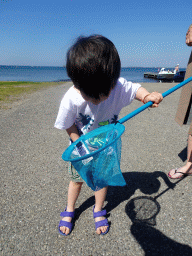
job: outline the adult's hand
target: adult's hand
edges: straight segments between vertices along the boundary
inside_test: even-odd
[[[191,24],[186,34],[186,43],[188,46],[192,46],[192,24]]]

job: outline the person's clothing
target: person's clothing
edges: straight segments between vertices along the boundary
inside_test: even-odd
[[[183,86],[182,89],[179,102],[175,120],[181,127],[184,124],[190,124],[190,126],[188,134],[192,135],[192,121],[191,123],[192,117],[192,112],[191,108],[192,102],[192,82],[190,82]],[[186,71],[185,78],[185,80],[190,77],[192,76],[192,51],[191,53]]]
[[[119,78],[117,83],[115,87],[111,92],[108,98],[104,101],[97,105],[85,101],[81,95],[73,86],[67,91],[62,100],[60,106],[57,118],[54,126],[59,129],[67,129],[71,127],[75,123],[78,129],[80,135],[84,134],[101,126],[117,122],[119,114],[122,108],[130,104],[136,96],[137,91],[141,86],[140,84],[129,82],[123,78]],[[68,166],[68,171],[70,178],[73,182],[84,182],[80,176],[70,162]]]
[[[84,181],[79,174],[75,168],[71,163],[70,161],[68,164],[68,173],[71,181],[76,182],[84,182]]]
[[[55,123],[55,127],[59,129],[67,129],[71,127],[75,123],[81,135],[86,133],[99,127],[107,124],[114,123],[118,120],[118,116],[122,108],[128,105],[132,102],[136,95],[137,90],[141,85],[126,81],[124,78],[120,78],[117,83],[115,87],[111,92],[108,98],[104,101],[97,105],[94,105],[93,103],[85,101],[81,95],[74,87],[71,87],[64,96],[61,102],[57,118]]]

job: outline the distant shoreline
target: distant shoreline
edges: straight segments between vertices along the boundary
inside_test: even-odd
[[[31,83],[54,83],[67,82],[71,82],[71,79],[59,79],[61,80],[51,81],[30,81],[22,80],[24,81],[20,80],[11,80],[13,81],[9,80],[0,80],[0,83],[6,82],[4,83],[9,82],[19,82],[24,83],[22,82]]]
[[[21,68],[62,68],[66,69],[66,67],[64,66],[36,66],[20,65],[0,65],[0,69],[2,67],[12,67],[16,68],[14,67],[18,68],[16,67]],[[121,67],[121,69],[126,69],[133,68],[133,69],[135,68],[152,69],[156,68],[157,69],[164,66],[165,67],[169,69],[174,69],[175,66],[171,67],[169,67],[162,65],[162,66],[146,67],[140,66],[142,67],[138,66],[129,66]],[[180,69],[186,69],[186,67],[180,67]]]

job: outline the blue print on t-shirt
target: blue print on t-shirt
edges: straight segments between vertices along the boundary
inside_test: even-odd
[[[82,123],[83,127],[83,131],[85,132],[89,130],[90,130],[90,128],[93,124],[94,123],[94,119],[93,119],[88,115],[83,115],[81,112],[79,115],[79,121]]]

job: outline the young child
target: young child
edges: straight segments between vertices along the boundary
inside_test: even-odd
[[[66,93],[62,99],[55,125],[56,128],[66,130],[72,142],[76,141],[81,135],[97,128],[103,124],[107,124],[112,123],[118,120],[118,116],[122,108],[130,104],[135,99],[142,101],[144,103],[150,101],[154,102],[153,107],[157,107],[163,98],[161,94],[157,92],[150,93],[139,84],[135,84],[127,81],[123,78],[119,78],[121,66],[119,55],[113,43],[105,37],[98,35],[94,35],[87,37],[82,37],[78,38],[74,45],[70,48],[67,54],[67,72],[73,83],[73,85]],[[70,234],[73,224],[73,220],[75,212],[75,204],[81,189],[83,181],[74,167],[70,163],[69,170],[69,174],[71,179],[68,190],[68,200],[66,209],[61,214],[62,219],[59,224],[58,230],[62,235],[66,235]],[[97,234],[106,234],[110,228],[107,220],[105,217],[107,211],[102,209],[107,193],[107,186],[100,190],[95,192],[95,205],[93,208],[93,216],[95,219],[95,227]]]

